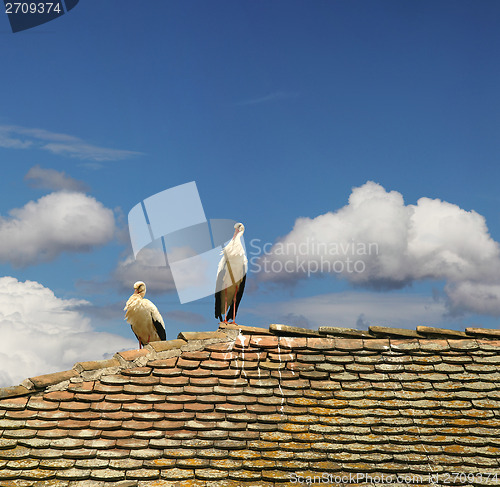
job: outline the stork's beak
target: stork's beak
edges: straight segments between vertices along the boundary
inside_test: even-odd
[[[236,228],[234,234],[232,238],[233,241],[237,235],[239,231],[238,228]]]

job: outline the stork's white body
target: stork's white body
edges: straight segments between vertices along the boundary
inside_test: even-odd
[[[165,326],[162,317],[157,308],[150,300],[144,299],[145,289],[145,284],[140,281],[134,285],[135,291],[128,300],[124,309],[126,311],[125,318],[131,326],[132,330],[139,341],[140,346],[145,345],[153,341],[166,340]]]
[[[215,317],[221,319],[224,314],[226,322],[228,317],[234,319],[244,290],[246,275],[248,268],[248,261],[241,240],[244,231],[244,227],[240,222],[234,226],[236,230],[232,239],[221,252],[222,256],[218,266],[217,277],[217,285],[215,298]]]

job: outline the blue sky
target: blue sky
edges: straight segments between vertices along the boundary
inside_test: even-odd
[[[380,255],[363,259],[366,271],[357,275],[318,273],[306,278],[298,272],[250,273],[238,323],[266,327],[271,323],[356,326],[379,324],[412,327],[423,324],[460,328],[473,325],[497,327],[500,310],[499,251],[500,231],[498,181],[500,145],[500,67],[498,60],[500,5],[495,1],[402,2],[398,1],[247,1],[133,2],[129,0],[81,1],[70,13],[41,26],[12,35],[6,14],[0,15],[2,102],[0,106],[0,246],[0,329],[7,347],[0,354],[4,385],[20,378],[12,371],[21,358],[26,365],[16,372],[24,377],[58,369],[135,346],[129,326],[123,320],[123,306],[132,289],[128,233],[127,214],[138,202],[160,191],[195,180],[208,218],[229,218],[246,224],[245,242],[300,244],[308,234],[323,242],[379,242]],[[173,286],[152,279],[147,292],[165,317],[168,338],[175,338],[180,330],[215,330],[212,297],[181,305]],[[37,324],[37,306],[46,306],[46,320]],[[43,345],[26,350],[34,336]],[[315,256],[300,256],[310,262]]]

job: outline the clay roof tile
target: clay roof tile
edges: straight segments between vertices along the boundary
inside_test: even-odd
[[[29,486],[80,487],[171,485],[271,486],[300,481],[312,483],[313,476],[330,475],[330,481],[361,487],[368,476],[385,476],[416,475],[414,485],[429,485],[431,475],[455,472],[495,482],[500,434],[500,342],[498,330],[467,328],[465,332],[419,326],[414,331],[376,326],[364,331],[331,326],[312,330],[273,324],[267,329],[223,323],[215,332],[182,332],[176,340],[151,343],[143,349],[119,352],[110,360],[79,362],[72,370],[34,377],[17,386],[0,389],[0,484],[16,482]]]

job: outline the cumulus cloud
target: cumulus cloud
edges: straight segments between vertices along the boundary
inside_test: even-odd
[[[125,291],[133,290],[133,284],[140,280],[146,283],[148,293],[153,293],[174,292],[176,288],[170,268],[165,266],[165,255],[154,249],[143,249],[138,256],[137,260],[131,255],[120,261],[115,269],[113,273],[113,280],[117,285],[118,289]]]
[[[58,191],[63,190],[77,192],[85,192],[89,189],[86,184],[69,176],[65,172],[61,172],[53,169],[46,169],[42,168],[38,165],[31,168],[25,176],[25,181],[27,181],[29,185],[35,188],[48,189],[54,191]]]
[[[12,125],[0,125],[0,147],[15,149],[38,149],[48,151],[54,154],[63,155],[84,160],[101,161],[109,161],[126,159],[134,156],[141,155],[141,153],[132,151],[107,148],[93,145],[86,142],[78,137],[66,134],[58,133],[36,128],[28,128]]]
[[[490,283],[469,281],[465,281],[448,283],[445,287],[445,291],[448,301],[448,307],[452,316],[460,315],[466,312],[471,312],[494,316],[500,316],[500,283]]]
[[[176,287],[170,267],[166,266],[166,259],[165,254],[157,249],[146,248],[141,250],[136,260],[133,255],[129,254],[120,259],[109,275],[104,279],[92,279],[90,280],[80,279],[76,281],[76,285],[82,292],[92,294],[100,294],[111,288],[115,289],[128,297],[133,291],[134,282],[141,281],[146,282],[148,294],[156,295],[176,292]],[[106,315],[108,306],[101,308],[94,307],[86,311],[87,314],[103,317]],[[112,305],[110,309],[114,309]]]
[[[89,303],[83,300],[58,298],[51,290],[34,281],[21,282],[13,277],[1,277],[0,282],[0,342],[2,346],[0,352],[0,386],[16,385],[26,378],[48,373],[70,369],[77,361],[96,360],[111,357],[116,352],[125,349],[133,349],[136,345],[135,341],[111,334],[93,330],[89,319],[82,312],[75,310]]]
[[[114,237],[115,227],[114,216],[112,210],[106,208],[94,198],[81,193],[69,192],[55,192],[42,197],[36,201],[30,201],[24,207],[10,210],[8,217],[0,216],[0,261],[7,262],[19,267],[52,260],[63,252],[75,252],[88,251],[94,247],[108,243]]]
[[[316,275],[330,274],[348,280],[351,284],[379,290],[402,288],[416,281],[429,279],[447,282],[445,290],[449,298],[448,304],[452,312],[468,311],[500,315],[500,245],[490,237],[484,217],[472,210],[467,211],[455,205],[438,199],[420,198],[415,205],[406,205],[402,195],[395,191],[387,191],[379,184],[370,181],[362,186],[353,189],[347,205],[340,209],[314,218],[298,218],[291,232],[267,250],[257,244],[250,247],[256,250],[250,260],[262,281],[290,283]],[[476,289],[472,295],[465,296],[472,288]]]
[[[254,315],[264,317],[267,323],[279,323],[316,329],[320,326],[337,326],[362,329],[366,330],[369,325],[379,325],[415,329],[417,325],[439,326],[444,322],[447,310],[444,302],[429,296],[397,293],[359,292],[340,292],[259,305],[246,311]]]

